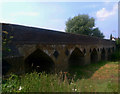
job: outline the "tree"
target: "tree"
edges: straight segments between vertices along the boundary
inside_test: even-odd
[[[112,40],[112,33],[110,36],[110,40]]]
[[[96,28],[92,30],[92,36],[99,37],[100,38],[104,38],[103,32],[102,34],[98,28]]]
[[[87,15],[80,15],[79,13],[79,15],[72,18],[69,18],[67,22],[66,23],[66,27],[65,31],[71,33],[84,34],[85,35],[94,36],[102,38],[104,38],[103,32],[102,34],[98,28],[93,28],[95,25],[95,20],[92,16],[91,18]]]
[[[119,51],[120,51],[120,39],[119,36],[117,40],[116,38],[116,46]]]

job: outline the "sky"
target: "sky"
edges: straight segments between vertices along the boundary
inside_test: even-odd
[[[91,17],[95,18],[95,27],[98,27],[103,34],[105,35],[105,39],[109,39],[111,33],[114,37],[118,37],[118,1],[115,2],[108,0],[100,2],[94,2],[96,1],[89,2],[89,0],[85,2],[82,1],[78,2],[79,1],[72,2],[74,1],[64,2],[66,1],[60,2],[39,2],[35,0],[31,2],[26,1],[26,3],[25,0],[22,2],[14,2],[16,1],[8,2],[8,1],[0,3],[1,8],[0,13],[1,13],[0,18],[0,22],[15,24],[42,28],[55,30],[65,32],[65,28],[66,28],[65,24],[68,19],[78,15],[79,14],[87,14]]]

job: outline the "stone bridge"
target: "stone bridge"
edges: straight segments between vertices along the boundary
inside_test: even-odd
[[[68,71],[69,67],[74,66],[81,66],[96,62],[102,60],[106,60],[110,59],[110,56],[112,52],[116,49],[115,42],[109,40],[92,37],[84,35],[74,34],[62,32],[57,31],[38,28],[32,27],[23,26],[19,25],[9,24],[2,23],[2,31],[7,31],[8,33],[7,37],[13,36],[13,37],[9,43],[8,46],[11,50],[10,52],[3,51],[3,75],[12,72],[23,73],[35,70],[38,71],[44,71],[48,72],[53,71],[58,72],[62,70],[63,71]],[[6,37],[5,33],[4,35],[3,33],[3,38]]]

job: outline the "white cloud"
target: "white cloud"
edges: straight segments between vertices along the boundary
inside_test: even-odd
[[[38,16],[40,14],[37,12],[15,12],[17,13],[12,13],[11,16]]]
[[[111,2],[113,2],[113,0],[104,0],[105,3],[108,4]],[[116,0],[116,1],[117,1],[118,0]]]
[[[118,4],[115,4],[112,9],[113,10],[109,11],[105,8],[100,9],[102,10],[97,11],[96,16],[98,19],[102,20],[102,21],[106,19],[107,17],[112,16],[116,14],[118,9]]]

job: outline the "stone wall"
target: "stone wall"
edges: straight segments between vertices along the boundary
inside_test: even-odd
[[[4,63],[4,67],[6,67],[5,63],[6,65],[7,63],[10,67],[9,71],[6,70],[6,74],[15,73],[19,73],[17,74],[24,73],[31,68],[35,69],[34,68],[35,65],[39,71],[39,67],[40,67],[45,64],[46,65],[42,67],[46,67],[47,66],[46,64],[46,63],[39,64],[39,61],[46,61],[48,65],[53,63],[50,62],[53,62],[54,68],[53,70],[56,72],[63,71],[68,71],[69,66],[71,61],[74,66],[74,60],[71,60],[71,58],[73,59],[74,58],[78,60],[78,65],[86,65],[91,63],[95,61],[96,62],[101,60],[102,59],[106,60],[110,58],[110,54],[116,49],[115,42],[109,40],[92,37],[84,35],[74,34],[62,32],[57,31],[38,28],[24,26],[9,24],[4,24],[6,23],[2,24],[2,29],[3,31],[7,31],[9,36],[13,35],[13,39],[11,39],[11,44],[10,42],[11,48],[12,50],[10,54],[7,53],[5,57],[2,59],[5,59],[3,63]],[[37,54],[41,55],[42,56],[37,56]],[[75,51],[76,48],[79,51]],[[35,60],[37,61],[34,61],[34,57],[35,58]],[[74,55],[72,55],[73,53],[74,51]],[[7,57],[8,56],[7,55],[10,56],[11,57]],[[82,62],[82,63],[80,62],[81,60]],[[7,68],[3,68],[6,69],[8,69]],[[75,55],[76,57],[73,56]],[[35,56],[37,57],[36,59]],[[27,65],[26,63],[27,61]]]

